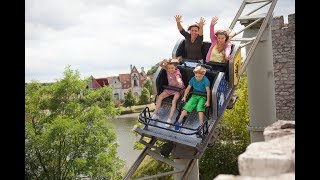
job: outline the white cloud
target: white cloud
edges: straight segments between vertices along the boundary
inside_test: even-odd
[[[144,67],[146,71],[163,58],[171,57],[172,50],[177,40],[183,38],[177,30],[174,15],[183,14],[183,26],[185,27],[198,21],[201,16],[207,20],[204,29],[204,39],[209,41],[209,26],[212,16],[220,17],[216,28],[223,28],[228,27],[243,1],[220,1],[204,0],[200,1],[144,0],[109,1],[101,0],[26,0],[26,19],[25,60],[26,78],[27,82],[33,79],[43,81],[52,81],[61,77],[65,67],[70,65],[72,69],[78,69],[82,76],[105,77],[129,72],[130,63],[139,68]],[[295,11],[293,0],[279,0],[275,10],[275,16],[282,15],[287,16]]]
[[[79,22],[79,15],[87,10],[83,3],[79,3],[78,1],[74,0],[70,0],[66,1],[62,0],[26,0],[26,4],[25,8],[26,12],[26,22],[31,22],[35,24],[40,24],[54,29],[59,30],[75,25]]]

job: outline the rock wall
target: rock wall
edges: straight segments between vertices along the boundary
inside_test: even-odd
[[[277,119],[295,120],[295,14],[290,14],[288,17],[288,24],[285,24],[284,21],[283,16],[275,17],[273,18],[271,26],[272,34],[272,39],[274,67],[275,87],[276,109],[276,113]]]

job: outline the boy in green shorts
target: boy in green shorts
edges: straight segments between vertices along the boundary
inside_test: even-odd
[[[206,93],[206,97],[194,94],[193,93],[191,97],[183,108],[183,110],[180,115],[175,127],[175,130],[180,130],[180,126],[182,125],[182,121],[185,116],[186,116],[188,112],[192,112],[195,107],[198,113],[199,117],[199,121],[200,127],[203,123],[205,107],[208,107],[210,104],[210,89],[209,85],[210,85],[209,79],[205,76],[206,72],[206,68],[201,66],[197,66],[193,71],[195,75],[195,76],[190,79],[188,86],[185,91],[184,95],[182,99],[184,101],[186,101],[186,97],[188,94],[192,86],[194,91],[202,92]]]

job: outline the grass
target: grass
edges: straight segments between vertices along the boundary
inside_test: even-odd
[[[152,104],[138,105],[129,107],[125,107],[121,106],[119,107],[120,109],[120,115],[129,114],[136,113],[140,113],[145,107],[149,107],[149,109],[152,113],[154,111],[155,107],[154,103],[150,103]]]

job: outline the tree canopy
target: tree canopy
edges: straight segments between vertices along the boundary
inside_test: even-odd
[[[127,93],[125,95],[125,99],[124,106],[126,107],[130,107],[136,104],[138,100],[136,96],[133,94],[132,89],[129,89]]]
[[[147,88],[143,88],[141,92],[141,95],[139,100],[139,104],[146,104],[150,103],[150,93],[148,89]]]
[[[159,66],[159,63],[155,64],[157,65],[152,66],[150,70],[147,71],[147,75],[151,75],[155,73]]]
[[[67,67],[64,72],[64,77],[56,82],[48,84],[44,86],[37,82],[32,82],[27,84],[25,89],[25,175],[26,179],[74,179],[82,177],[89,177],[92,179],[121,179],[120,174],[120,170],[123,166],[123,161],[118,158],[117,151],[118,144],[116,141],[116,135],[114,129],[107,122],[106,116],[112,117],[120,113],[114,107],[110,88],[106,87],[94,90],[86,88],[88,81],[80,79],[79,71],[74,71]]]
[[[143,87],[148,89],[148,90],[151,96],[153,94],[153,90],[152,81],[148,79],[147,81],[146,79],[146,82]]]

